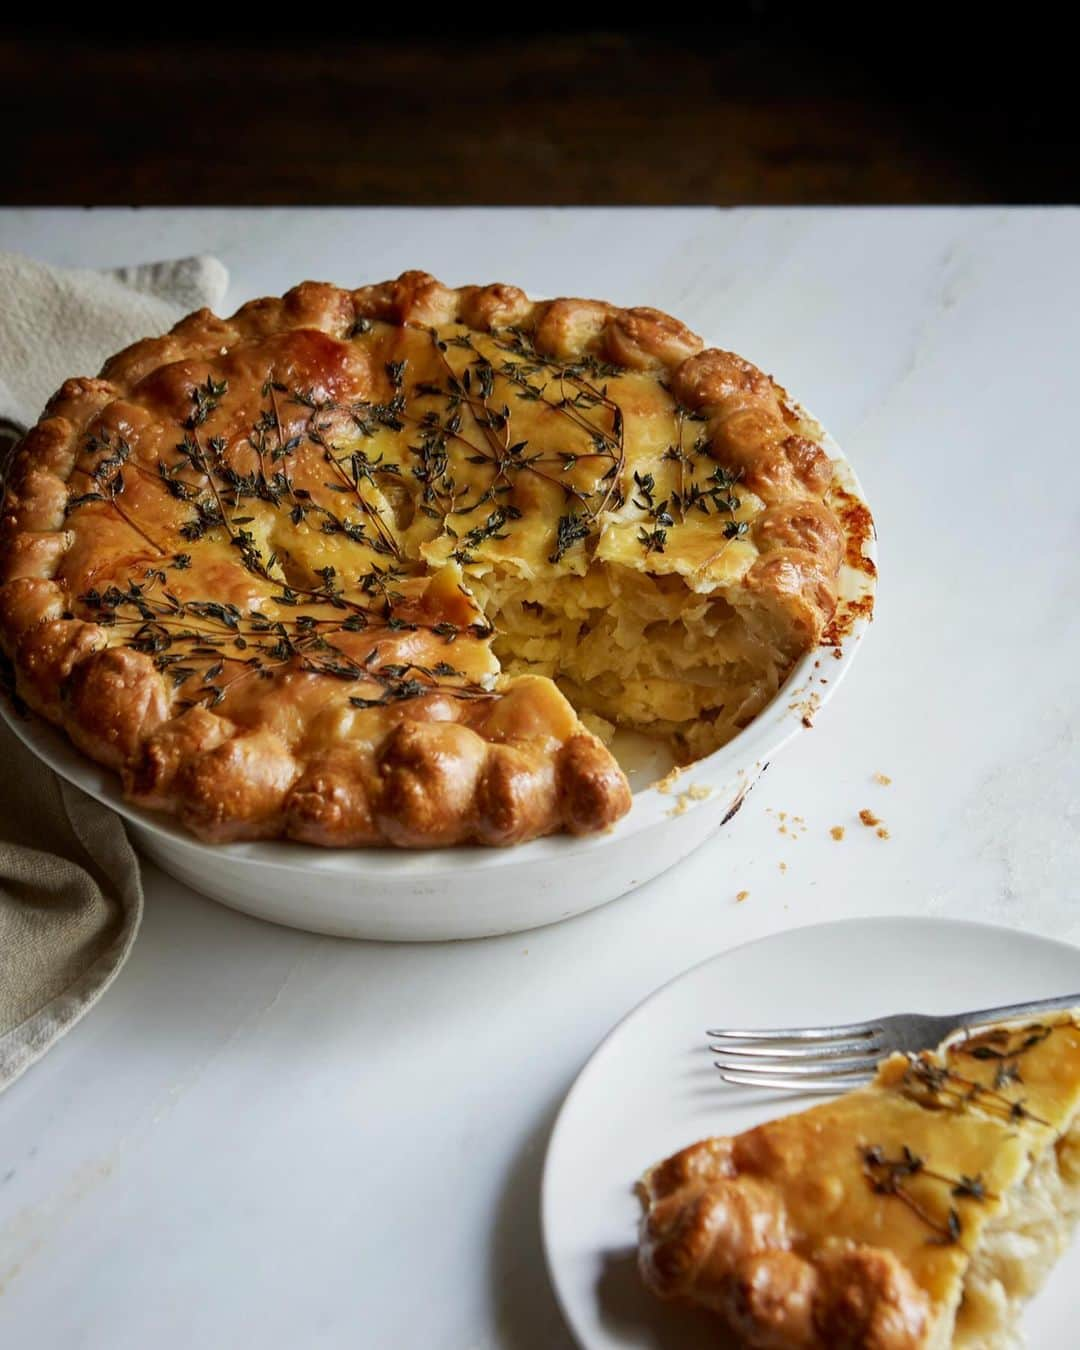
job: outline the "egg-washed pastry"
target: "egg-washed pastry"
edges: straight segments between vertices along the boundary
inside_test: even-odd
[[[731,1137],[704,1140],[648,1171],[639,1186],[644,1206],[639,1264],[647,1286],[662,1298],[690,1301],[714,1311],[740,1344],[758,1350],[1001,1350],[1024,1345],[1018,1317],[1066,1246],[1080,1209],[1080,1011],[1035,1024],[991,1027],[930,1053],[886,1059],[872,1084],[829,1102]]]
[[[630,808],[628,783],[603,741],[619,726],[666,738],[684,761],[713,750],[735,734],[774,696],[797,657],[818,641],[833,612],[844,541],[820,428],[767,376],[737,355],[711,348],[665,313],[576,299],[533,302],[511,285],[451,287],[413,271],[394,281],[350,291],[314,282],[246,305],[224,321],[205,310],[110,359],[98,378],[68,380],[24,441],[9,474],[0,529],[0,641],[14,666],[19,694],[94,759],[118,771],[131,801],[174,814],[207,841],[286,836],[321,845],[511,843],[562,830],[605,830]]]

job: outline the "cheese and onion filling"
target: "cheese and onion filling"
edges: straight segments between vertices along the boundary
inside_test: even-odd
[[[695,593],[678,574],[657,575],[612,563],[594,561],[583,576],[525,578],[509,570],[490,571],[472,584],[495,631],[494,650],[505,674],[542,674],[555,680],[577,710],[618,728],[629,729],[670,742],[678,760],[689,761],[716,750],[746,726],[776,694],[799,650],[784,645],[783,633],[763,606],[735,605],[719,591]]]
[[[1023,1180],[1004,1196],[1002,1207],[984,1231],[966,1274],[952,1337],[946,1325],[941,1329],[946,1338],[938,1343],[959,1350],[1021,1350],[1025,1343],[1018,1326],[1025,1304],[1035,1295],[1067,1247],[1080,1214],[1080,1120],[1076,1120],[1062,1137],[1035,1159]]]

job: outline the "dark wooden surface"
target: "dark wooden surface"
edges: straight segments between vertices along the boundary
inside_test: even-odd
[[[461,24],[431,27],[415,17],[408,38],[389,28],[321,37],[314,10],[309,33],[298,10],[289,35],[220,26],[218,15],[195,13],[180,35],[23,27],[0,36],[0,110],[3,120],[4,199],[9,203],[388,203],[444,204],[1057,202],[1077,199],[1073,78],[1058,79],[1054,44],[1039,30],[1037,5],[987,51],[964,29],[947,35],[940,13],[930,30],[913,31],[910,7],[862,8],[861,27],[818,7],[755,3],[716,6],[722,23],[687,23],[688,8],[673,6],[671,27],[539,32],[519,24],[492,31],[489,11],[462,12]]]

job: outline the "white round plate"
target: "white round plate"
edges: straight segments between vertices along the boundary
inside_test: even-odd
[[[771,1117],[801,1109],[816,1098],[727,1086],[713,1067],[704,1029],[717,1026],[784,1026],[851,1021],[892,1012],[946,1013],[1080,991],[1080,948],[993,926],[931,919],[880,918],[838,922],[789,931],[719,954],[661,988],[622,1021],[598,1048],[574,1084],[562,1108],[549,1143],[542,1188],[542,1224],[549,1271],[564,1315],[583,1350],[682,1350],[720,1343],[707,1315],[659,1303],[642,1288],[636,1270],[636,1232],[640,1209],[632,1186],[645,1168],[704,1136],[734,1134]],[[1080,1241],[1069,1250],[1027,1313],[1024,1325],[1031,1345],[1039,1350],[1072,1350],[1075,1344],[1075,1291],[1080,1282]]]

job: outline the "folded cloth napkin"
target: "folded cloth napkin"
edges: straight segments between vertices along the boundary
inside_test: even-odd
[[[114,979],[130,951],[140,923],[143,899],[137,860],[118,815],[52,774],[0,721],[0,1031],[0,1091],[77,1022]],[[108,273],[51,268],[15,255],[0,253],[0,418],[23,428],[36,420],[48,398],[68,375],[97,372],[107,355],[142,336],[164,332],[190,309],[221,303],[228,277],[219,261],[206,257],[121,268]]]
[[[228,281],[226,269],[215,257],[201,257],[124,267],[109,272],[53,268],[18,255],[0,252],[0,418],[26,427],[35,422],[48,399],[70,375],[95,374],[108,356],[138,338],[163,333],[187,312],[205,305],[214,308],[223,299]]]

